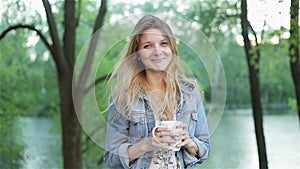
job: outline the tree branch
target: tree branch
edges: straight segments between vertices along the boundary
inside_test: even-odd
[[[257,46],[258,44],[258,42],[257,35],[249,21],[247,19],[247,23],[249,27],[255,38],[255,42]]]
[[[63,54],[60,43],[57,27],[55,21],[53,14],[51,10],[51,6],[48,0],[42,0],[46,14],[48,24],[51,38],[52,40],[53,45],[53,49],[51,52],[55,62],[58,68],[58,72],[59,72],[63,69],[65,69],[70,66],[67,63],[67,62],[63,56]]]
[[[261,34],[261,43],[265,42],[264,41],[265,29],[265,27],[267,24],[266,20],[264,20],[264,23],[263,28]]]
[[[99,77],[99,78],[95,80],[95,82],[91,84],[85,89],[84,94],[86,94],[95,86],[99,83],[105,80],[111,76],[111,74],[107,74],[109,75],[105,75],[101,77]]]
[[[86,138],[84,142],[83,141],[84,146],[86,144],[88,144],[88,143],[95,134],[100,131],[103,131],[104,127],[103,125],[99,125],[95,127],[91,132],[86,134]],[[88,149],[88,147],[86,147],[82,149],[82,153],[86,152]]]
[[[107,9],[106,2],[106,0],[101,0],[101,6],[99,10],[98,14],[94,28],[93,34],[94,33],[100,29],[104,21],[104,17]]]
[[[255,38],[255,45],[256,43],[255,47],[252,48],[252,51],[253,49],[257,57],[255,59],[255,63],[259,65],[260,60],[261,55],[260,54],[260,48],[258,47],[259,45],[257,35],[255,31],[249,21],[247,19],[247,23],[249,27]],[[257,71],[259,72],[259,68],[260,70],[259,66],[258,67]]]
[[[79,24],[81,13],[81,8],[82,0],[78,0],[78,12],[76,18],[76,25],[75,23],[76,27],[80,25]]]
[[[106,4],[106,0],[102,0],[101,2],[101,6],[99,9],[98,15],[96,20],[93,32],[93,35],[91,39],[90,44],[87,55],[86,54],[86,59],[81,72],[78,80],[77,91],[82,91],[82,93],[78,93],[79,95],[77,96],[82,97],[83,95],[85,90],[84,88],[86,81],[87,78],[91,68],[91,64],[93,63],[95,51],[96,51],[96,47],[98,43],[100,31],[98,31],[101,27],[104,21],[104,17],[107,9]]]
[[[49,43],[46,38],[42,33],[41,31],[36,29],[33,25],[28,25],[18,24],[16,25],[8,27],[6,30],[4,30],[0,36],[0,40],[2,40],[10,31],[18,29],[28,29],[36,32],[41,39],[42,41],[45,45],[50,51],[53,50],[51,45]]]
[[[75,0],[66,0],[64,6],[64,24],[63,22],[64,27],[63,40],[63,47],[64,57],[72,71],[74,67],[75,53],[76,32],[76,28],[75,5]]]

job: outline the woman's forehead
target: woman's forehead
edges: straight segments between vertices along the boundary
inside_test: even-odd
[[[144,31],[140,36],[140,40],[145,39],[143,40],[148,39],[158,38],[161,39],[166,39],[166,35],[159,29],[148,29]]]
[[[146,30],[142,33],[142,35],[146,34],[153,35],[163,35],[163,32],[159,29],[155,28],[151,28]]]

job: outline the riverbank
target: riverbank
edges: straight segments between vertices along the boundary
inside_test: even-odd
[[[203,164],[199,165],[199,168],[218,169],[249,169],[258,168],[258,160],[252,111],[250,110],[239,110],[225,111],[215,131],[211,135],[211,140],[212,152],[210,156]],[[24,136],[19,140],[25,143],[25,149],[22,153],[23,157],[23,161],[20,168],[26,169],[45,168],[57,169],[62,167],[61,142],[60,133],[58,133],[53,129],[58,123],[51,118],[35,117],[25,117],[20,119],[22,123],[25,124],[22,130]],[[290,168],[300,168],[300,142],[298,118],[297,116],[289,112],[285,113],[269,113],[264,115],[264,127],[269,165],[269,168],[275,169]]]

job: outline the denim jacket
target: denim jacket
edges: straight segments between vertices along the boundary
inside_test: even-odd
[[[139,99],[134,106],[132,112],[130,119],[127,119],[120,115],[115,118],[116,109],[115,105],[111,105],[108,110],[107,124],[105,146],[104,160],[107,166],[113,169],[121,169],[125,168],[140,169],[148,169],[151,162],[152,152],[145,153],[133,162],[130,162],[128,156],[128,147],[143,140],[151,136],[151,132],[155,124],[153,112],[149,100],[145,94],[141,94]],[[185,82],[180,82],[181,94],[179,98],[176,114],[176,119],[187,124],[190,138],[198,145],[198,157],[192,155],[183,147],[176,153],[180,161],[181,165],[188,169],[197,169],[196,164],[201,163],[207,158],[210,152],[209,134],[207,121],[202,101],[202,98],[198,88],[191,83],[183,81]]]

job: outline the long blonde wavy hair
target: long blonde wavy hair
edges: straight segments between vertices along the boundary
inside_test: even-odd
[[[145,68],[141,61],[138,60],[138,49],[140,41],[140,38],[144,31],[152,28],[159,29],[166,38],[168,42],[173,55],[170,64],[164,74],[163,80],[165,84],[166,89],[165,94],[165,98],[167,103],[164,109],[164,112],[166,116],[166,120],[171,120],[175,118],[175,114],[174,113],[177,106],[177,98],[179,94],[180,89],[179,82],[181,80],[187,80],[184,74],[181,66],[177,47],[176,40],[170,28],[167,24],[157,17],[149,14],[147,14],[141,18],[135,26],[133,30],[132,35],[125,49],[124,53],[116,65],[111,75],[109,80],[110,84],[115,85],[113,89],[112,98],[113,98],[112,102],[117,108],[117,112],[129,119],[134,105],[140,97],[141,91],[145,90],[146,81],[146,77]]]

